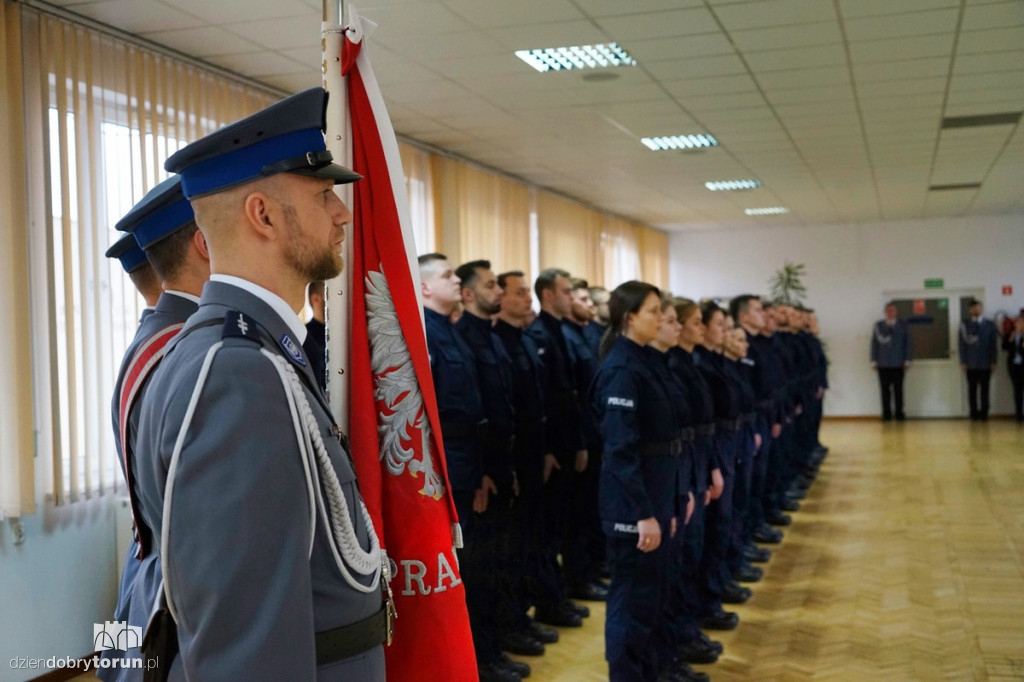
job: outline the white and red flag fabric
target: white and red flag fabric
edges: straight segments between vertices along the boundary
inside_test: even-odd
[[[349,272],[347,392],[348,434],[360,488],[393,570],[392,587],[397,613],[393,643],[386,649],[387,678],[392,681],[407,682],[477,680],[477,668],[462,582],[454,548],[460,544],[456,513],[448,482],[437,406],[426,343],[414,242],[403,173],[397,141],[365,49],[365,39],[375,26],[349,6],[341,58],[350,122],[351,168],[365,178],[352,186],[353,223],[348,238],[351,248],[346,268]],[[329,331],[339,331],[328,319]]]

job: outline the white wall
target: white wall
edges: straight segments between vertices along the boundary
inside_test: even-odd
[[[58,510],[40,501],[38,514],[23,517],[24,543],[17,545],[9,522],[4,522],[0,534],[0,682],[20,682],[40,676],[50,670],[14,670],[9,661],[15,657],[37,658],[62,657],[78,658],[93,652],[92,635],[93,623],[111,619],[117,595],[115,551],[115,499],[109,495],[103,498],[74,504]]]
[[[826,403],[827,415],[873,415],[878,413],[877,380],[868,363],[871,324],[881,317],[885,291],[922,289],[926,278],[943,278],[948,289],[979,288],[985,290],[986,316],[1000,309],[1015,312],[1024,305],[1024,213],[993,216],[802,227],[764,227],[733,231],[681,232],[670,236],[670,283],[673,293],[690,297],[767,293],[769,278],[787,261],[806,264],[807,304],[818,312],[823,339],[829,347],[831,388]],[[993,414],[1012,414],[1009,382],[1005,368],[1005,355],[1000,352],[999,366],[992,380]],[[1013,296],[1002,296],[1001,287],[1012,284]]]

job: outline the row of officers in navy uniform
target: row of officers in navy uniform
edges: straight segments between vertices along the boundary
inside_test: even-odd
[[[826,452],[818,440],[827,361],[813,331],[813,312],[781,305],[766,307],[756,295],[735,297],[728,308],[664,296],[652,285],[631,280],[608,294],[558,268],[543,270],[531,285],[521,270],[496,274],[485,259],[454,266],[442,253],[419,257],[428,344],[449,472],[465,543],[460,562],[481,680],[514,681],[530,675],[529,665],[506,655],[538,656],[559,639],[557,628],[578,627],[590,612],[580,601],[607,600],[606,653],[611,680],[707,680],[689,664],[715,662],[723,648],[703,631],[734,629],[739,619],[722,604],[743,603],[752,595],[743,582],[756,582],[771,552],[757,543],[780,543],[779,525],[788,525]],[[532,315],[532,294],[538,298],[540,313]]]

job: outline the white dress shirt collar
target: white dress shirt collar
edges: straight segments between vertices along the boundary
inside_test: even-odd
[[[252,294],[265,302],[281,317],[300,344],[304,343],[307,335],[307,331],[298,315],[281,297],[265,288],[250,281],[235,276],[220,274],[213,274],[210,279],[240,288]]]

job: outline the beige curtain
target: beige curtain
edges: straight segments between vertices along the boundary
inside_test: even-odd
[[[439,212],[442,220],[443,250],[454,265],[471,260],[485,259],[490,260],[495,273],[513,269],[528,270],[530,265],[530,191],[527,186],[491,172],[448,158],[439,158],[434,167],[439,171],[441,204]]]
[[[668,261],[669,240],[667,234],[658,230],[642,225],[637,225],[637,231],[641,278],[646,281],[664,290],[669,286]]]
[[[117,263],[104,258],[103,252],[118,236],[112,225],[150,188],[165,177],[163,161],[184,144],[271,103],[275,97],[173,59],[34,10],[23,9],[22,28],[25,121],[28,156],[22,174],[29,178],[29,261],[32,298],[24,294],[23,306],[32,310],[36,379],[35,417],[39,451],[50,470],[48,490],[57,505],[112,490],[120,485],[110,418],[110,397],[123,352],[134,334],[143,304]]]
[[[416,253],[421,254],[435,251],[437,243],[435,225],[434,190],[433,169],[429,152],[409,144],[399,143],[399,149],[406,182],[407,195],[409,200],[410,217],[416,244]]]
[[[0,105],[0,130],[4,130],[4,142],[0,147],[0,174],[4,179],[0,184],[0,348],[5,349],[0,355],[0,448],[0,517],[30,514],[35,511],[34,480],[34,453],[32,411],[32,357],[29,308],[25,299],[29,289],[27,212],[20,16],[20,5],[0,2],[0,91],[4,95]]]
[[[556,267],[566,270],[573,276],[587,279],[591,285],[604,285],[604,258],[602,250],[602,230],[604,215],[594,210],[544,191],[537,191],[537,214],[539,253],[539,263],[541,270]]]

